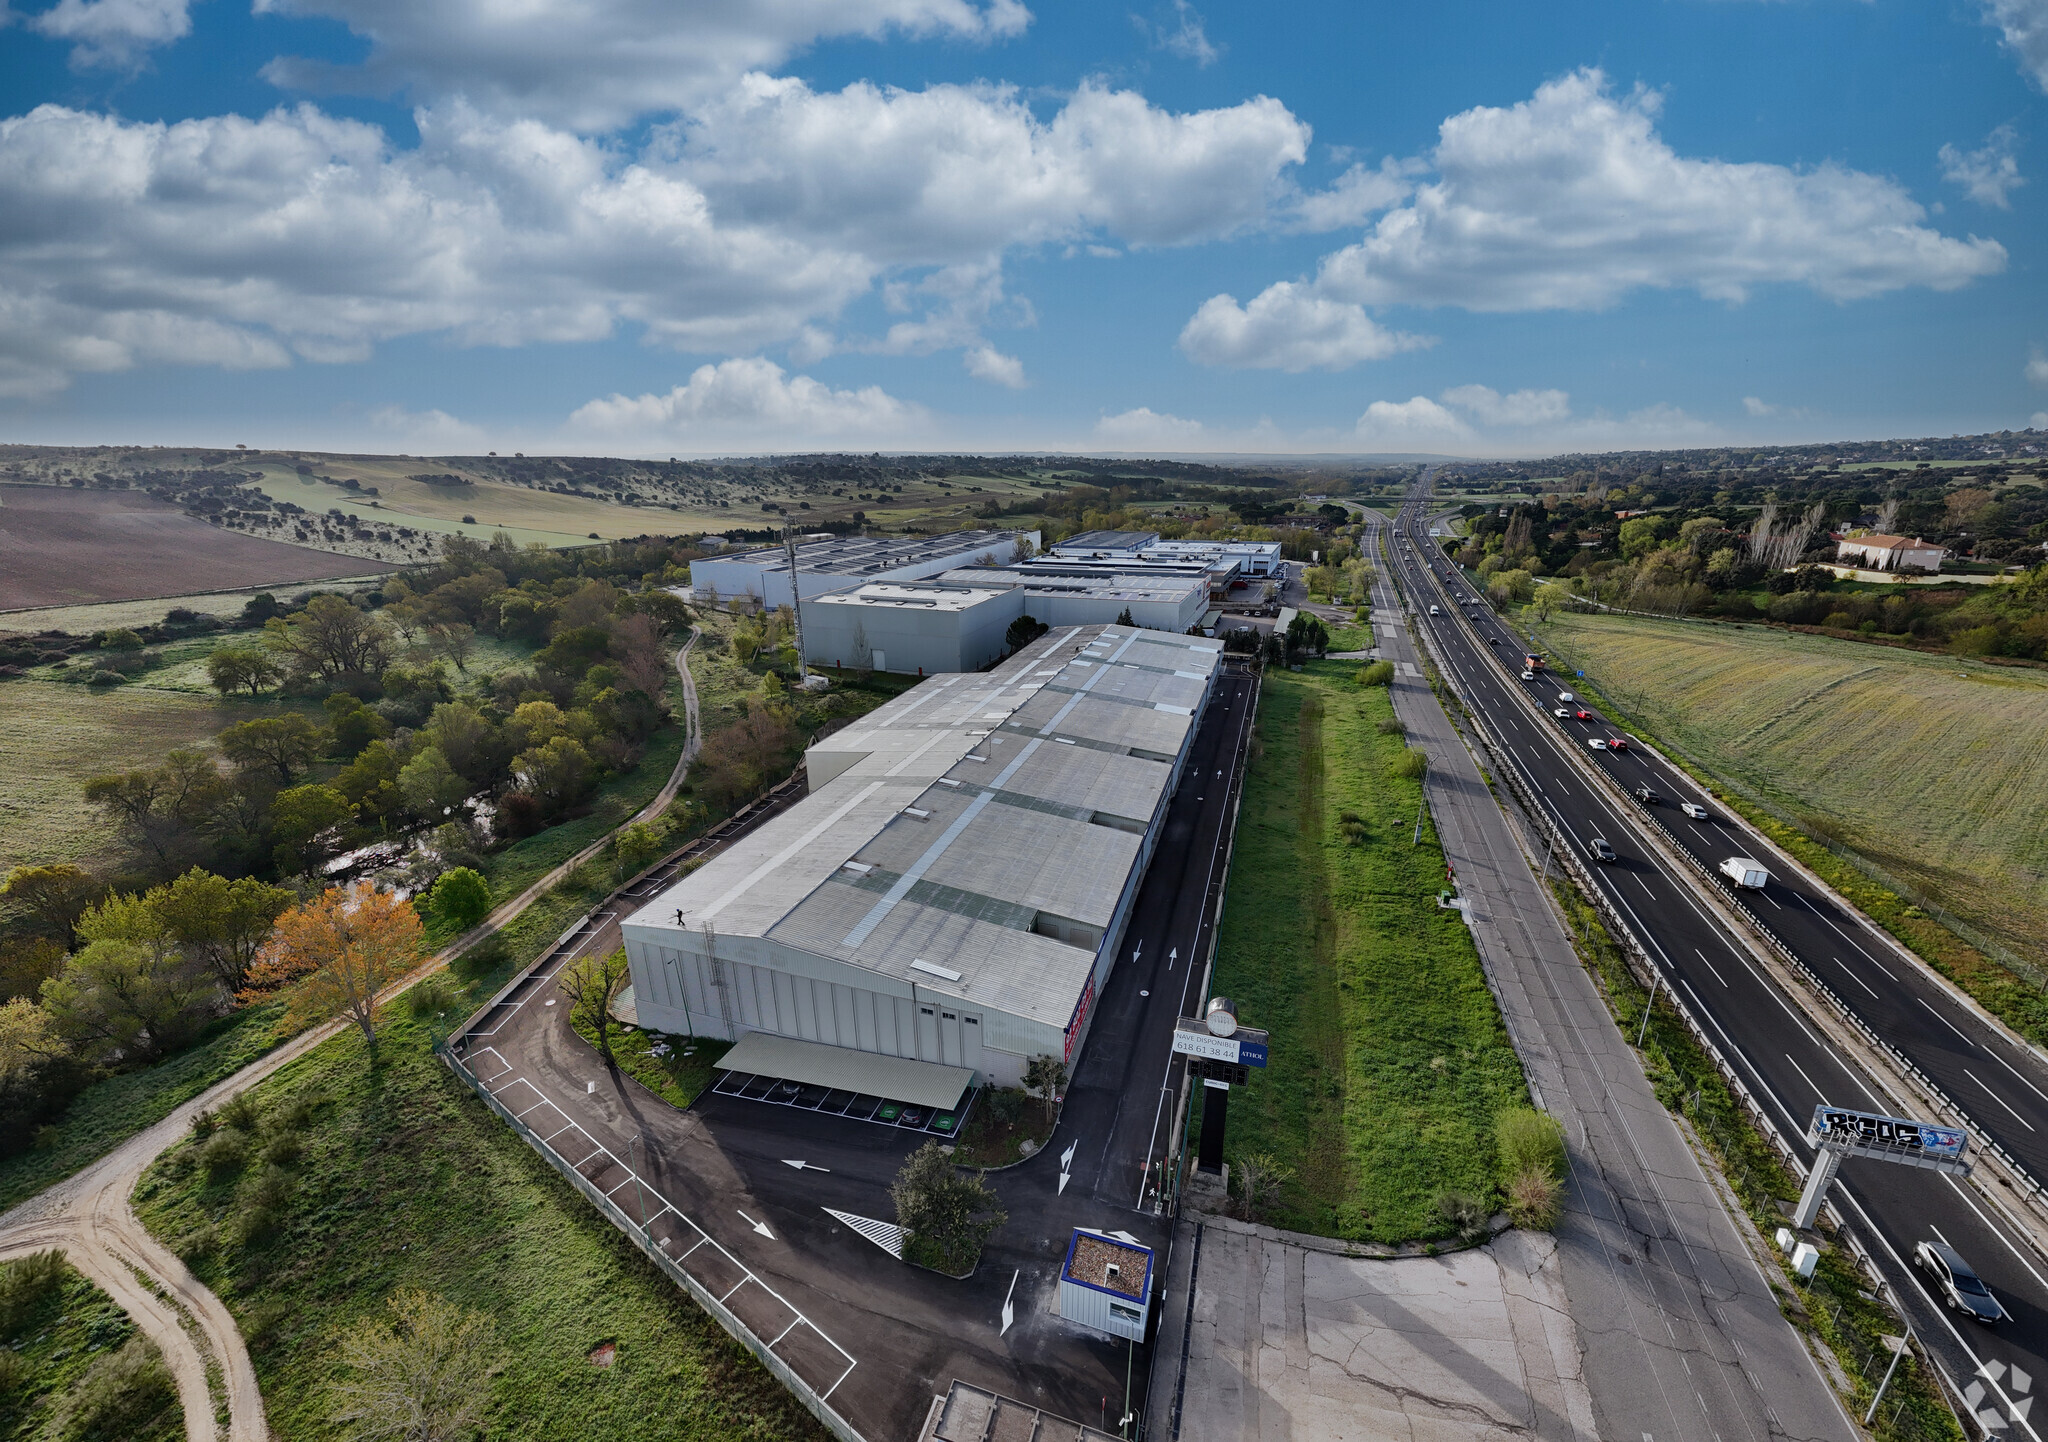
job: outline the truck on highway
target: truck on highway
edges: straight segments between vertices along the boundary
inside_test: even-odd
[[[1541,654],[1531,651],[1524,654],[1524,668],[1533,672],[1542,672],[1545,668],[1545,659]]]
[[[1770,872],[1760,863],[1748,857],[1733,857],[1722,860],[1717,869],[1737,886],[1749,889],[1764,889],[1770,880]]]

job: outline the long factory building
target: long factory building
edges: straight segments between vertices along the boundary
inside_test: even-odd
[[[727,1063],[805,1083],[940,1097],[983,1082],[1016,1086],[1034,1054],[1077,1060],[1219,667],[1220,642],[1110,624],[1057,629],[989,672],[935,676],[806,752],[809,795],[628,916],[622,926],[639,1023],[657,1031],[739,1041]]]

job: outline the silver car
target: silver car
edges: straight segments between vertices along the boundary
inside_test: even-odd
[[[1990,1324],[2007,1319],[2005,1311],[1967,1262],[1952,1248],[1939,1241],[1922,1241],[1915,1247],[1914,1262],[1931,1280],[1934,1290],[1948,1306],[1979,1322]]]

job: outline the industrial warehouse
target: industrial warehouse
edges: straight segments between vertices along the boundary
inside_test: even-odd
[[[1076,1061],[1219,666],[1220,643],[1205,638],[1107,625],[1056,629],[989,673],[936,676],[807,752],[808,796],[631,915],[622,923],[639,1023],[664,1032],[738,1040],[721,1065],[799,1086],[884,1097],[950,1111],[973,1084],[1017,1085],[1035,1054]]]

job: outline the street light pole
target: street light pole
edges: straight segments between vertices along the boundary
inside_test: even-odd
[[[632,1168],[639,1200],[641,1226],[644,1240],[651,1241],[647,1223],[645,1190],[639,1166],[635,1165]],[[636,1148],[639,1150],[641,1164],[645,1162],[644,1136],[637,1134],[628,1140],[629,1165],[631,1165]]]

